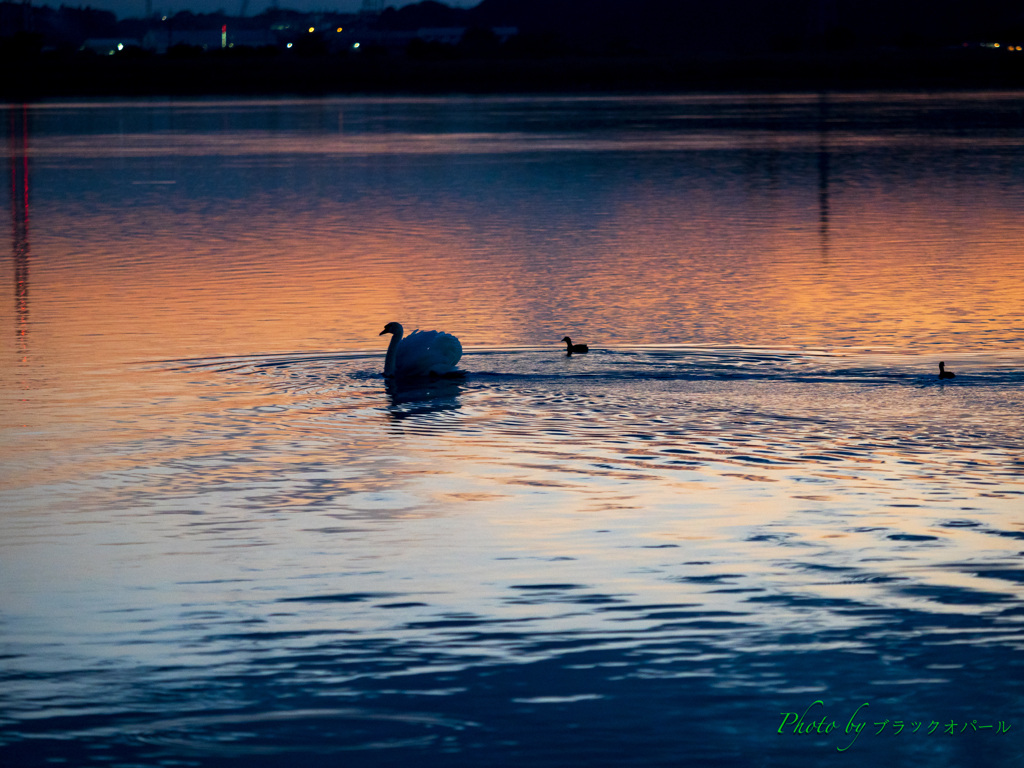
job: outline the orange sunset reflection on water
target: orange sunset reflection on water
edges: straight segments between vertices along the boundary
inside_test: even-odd
[[[599,129],[598,136],[494,132],[343,134],[323,129],[230,132],[221,122],[200,132],[53,135],[62,122],[41,111],[11,109],[8,142],[15,258],[0,265],[17,298],[0,306],[6,388],[20,420],[60,424],[66,444],[99,404],[162,388],[139,363],[236,355],[354,351],[384,353],[379,331],[389,321],[454,332],[467,348],[551,347],[567,332],[599,349],[664,345],[763,348],[917,356],[930,369],[939,355],[953,367],[977,354],[1018,355],[1024,335],[1019,185],[1015,184],[1012,139],[983,137],[982,150],[968,152],[942,135],[913,137],[833,129],[743,131]],[[341,102],[329,108],[355,113],[344,125],[380,121],[372,105]],[[101,128],[104,109],[85,108]]]
[[[411,327],[442,327],[458,335],[468,347],[555,344],[567,331],[598,344],[723,344],[934,351],[948,354],[1019,347],[1024,306],[1020,285],[1019,198],[998,187],[963,191],[957,200],[942,183],[886,194],[840,186],[830,197],[827,225],[822,223],[813,196],[775,190],[761,179],[762,189],[710,191],[717,178],[703,175],[680,184],[670,179],[658,189],[639,183],[600,189],[591,200],[562,199],[542,189],[527,206],[497,207],[455,189],[422,206],[408,200],[303,198],[302,190],[219,203],[211,213],[181,205],[181,185],[146,191],[128,211],[101,205],[37,206],[32,240],[31,331],[33,351],[69,360],[139,360],[321,349],[381,349],[377,332],[394,318]],[[8,329],[16,322],[10,301],[2,309]],[[959,207],[969,195],[971,211]]]

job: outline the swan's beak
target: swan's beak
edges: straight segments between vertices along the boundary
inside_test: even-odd
[[[388,333],[388,329],[386,328],[377,335],[383,335],[387,333]]]

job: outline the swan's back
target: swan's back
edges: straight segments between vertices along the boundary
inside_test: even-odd
[[[430,375],[443,375],[455,371],[462,354],[461,342],[454,336],[445,332],[416,330],[407,337],[402,339],[396,350],[396,375],[403,377]]]

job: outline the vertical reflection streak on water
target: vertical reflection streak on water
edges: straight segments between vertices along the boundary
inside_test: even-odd
[[[819,226],[821,257],[823,264],[827,265],[829,257],[829,156],[828,134],[829,124],[828,93],[822,93],[819,98],[818,165],[819,215]]]
[[[14,285],[16,349],[23,363],[27,362],[29,347],[29,288],[30,266],[29,229],[29,105],[22,105],[20,110],[9,109],[9,150],[8,155],[11,179],[12,252],[14,264]]]

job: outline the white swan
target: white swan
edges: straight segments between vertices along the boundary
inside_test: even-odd
[[[380,334],[392,333],[385,360],[384,376],[404,379],[431,376],[443,376],[458,372],[456,366],[462,355],[462,347],[459,339],[450,334],[437,331],[414,331],[407,337],[403,339],[403,326],[396,322],[389,322]]]

